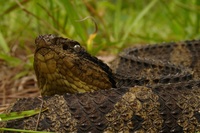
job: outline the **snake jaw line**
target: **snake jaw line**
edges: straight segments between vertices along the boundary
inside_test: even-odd
[[[99,89],[109,89],[114,86],[115,86],[115,82],[110,68],[105,64],[103,62],[87,53],[83,47],[81,47],[79,43],[73,40],[66,38],[58,37],[54,35],[45,35],[37,37],[35,41],[36,45],[34,63],[34,67],[40,90],[42,91],[42,95],[51,95],[69,93],[85,92],[92,91]],[[63,82],[62,86],[60,86],[61,82]],[[51,74],[51,77],[46,75]],[[59,86],[61,87],[55,87]]]

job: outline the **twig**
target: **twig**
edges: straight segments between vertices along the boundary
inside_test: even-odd
[[[44,101],[43,99],[37,98],[42,101],[40,108],[40,111],[38,115],[37,123],[36,124],[35,130],[36,132],[38,127],[41,114]]]

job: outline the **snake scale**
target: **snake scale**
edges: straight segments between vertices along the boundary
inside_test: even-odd
[[[183,132],[192,133],[200,131],[200,41],[196,40],[174,43],[166,43],[125,49],[117,58],[113,63],[112,70],[103,62],[87,53],[84,49],[78,42],[65,38],[60,37],[53,35],[44,35],[38,37],[35,42],[36,48],[34,58],[34,66],[39,88],[43,97],[42,100],[39,98],[26,98],[20,99],[9,108],[6,112],[20,111],[40,108],[42,101],[44,102],[42,107],[48,109],[42,113],[38,121],[38,115],[2,123],[3,127],[10,127],[18,129],[28,129],[35,130],[36,123],[38,122],[37,131],[43,131],[66,132],[92,132],[96,133],[100,132],[111,133],[116,132],[127,133],[131,132],[140,133],[154,133],[158,132],[163,133],[181,133]]]

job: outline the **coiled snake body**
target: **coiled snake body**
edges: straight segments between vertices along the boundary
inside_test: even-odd
[[[123,51],[115,61],[112,71],[108,66],[98,59],[90,55],[82,48],[78,42],[68,39],[51,35],[39,36],[36,40],[36,45],[34,65],[35,70],[38,81],[38,85],[44,100],[43,108],[47,108],[47,111],[42,112],[38,123],[39,123],[37,130],[53,131],[60,132],[104,132],[108,133],[113,132],[137,132],[135,133],[150,132],[152,133],[157,132],[165,133],[174,132],[195,132],[200,131],[200,64],[200,41],[196,40],[177,43],[170,43],[155,45],[150,45],[137,48],[130,48]],[[40,107],[42,101],[37,98],[24,98],[17,101],[7,112],[35,109]],[[37,122],[38,115],[25,118],[4,123],[4,127],[11,127],[23,129],[30,129],[34,130]]]

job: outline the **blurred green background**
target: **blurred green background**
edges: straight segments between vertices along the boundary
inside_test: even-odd
[[[76,40],[86,47],[89,52],[94,55],[101,53],[112,54],[116,54],[125,47],[136,44],[158,43],[163,42],[176,41],[194,39],[200,39],[200,0],[122,0],[46,0],[0,0],[0,61],[5,63],[10,67],[14,67],[20,64],[24,64],[25,70],[32,69],[33,54],[34,48],[34,40],[38,35],[51,33]],[[92,17],[95,21],[98,27],[98,31],[94,39],[90,36],[95,32],[95,25],[92,19],[82,20],[87,17]],[[93,42],[88,43],[89,39]]]

